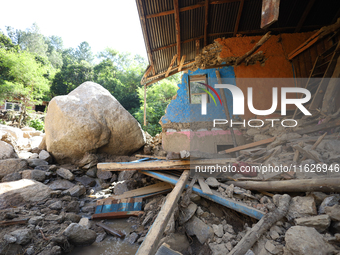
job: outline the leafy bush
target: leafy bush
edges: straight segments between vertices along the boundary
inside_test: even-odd
[[[35,129],[40,131],[44,131],[44,122],[39,119],[33,119],[29,121],[29,126],[35,128]]]
[[[6,125],[6,121],[2,119],[0,119],[0,124],[5,125]]]

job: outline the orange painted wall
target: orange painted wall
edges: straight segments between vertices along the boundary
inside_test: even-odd
[[[253,87],[253,103],[255,108],[259,110],[264,110],[269,109],[272,105],[272,87],[278,87],[279,92],[277,97],[279,97],[277,110],[280,110],[280,96],[281,98],[280,89],[282,87],[295,87],[294,79],[278,79],[273,80],[255,79],[254,78],[294,78],[292,63],[288,61],[288,54],[300,45],[315,32],[310,32],[308,33],[288,34],[274,35],[255,52],[263,51],[266,58],[266,62],[262,65],[258,62],[254,65],[246,66],[244,63],[234,68],[237,86],[242,90],[245,96],[245,119],[256,118],[263,118],[260,116],[254,116],[248,109],[246,101],[247,95],[247,87]],[[257,42],[261,39],[261,36],[251,36],[247,37],[237,37],[215,40],[223,46],[220,55],[221,58],[225,58],[233,56],[238,57],[243,55],[252,49]],[[293,109],[294,106],[288,106],[287,109]],[[245,78],[252,78],[252,79],[243,79]]]

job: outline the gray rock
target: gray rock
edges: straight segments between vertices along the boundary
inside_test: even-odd
[[[46,160],[36,159],[28,159],[27,161],[30,167],[34,167],[32,168],[39,166],[43,166],[48,165],[48,162],[44,161]]]
[[[325,213],[332,219],[330,220],[336,221],[340,221],[340,205],[335,205],[331,207],[326,207],[325,209]]]
[[[31,230],[27,229],[19,229],[14,231],[9,234],[10,235],[16,238],[16,243],[22,245],[24,245],[30,242],[32,238],[32,235]]]
[[[72,201],[65,207],[65,211],[68,212],[73,212],[78,213],[80,209],[79,202],[77,201]]]
[[[50,214],[48,215],[43,219],[46,221],[54,221],[60,224],[61,223],[63,222],[65,218],[63,217],[65,216],[61,215]]]
[[[96,166],[91,168],[86,172],[86,175],[90,177],[94,178],[98,177],[96,175],[97,171],[97,167]]]
[[[39,154],[39,159],[49,162],[53,161],[52,160],[52,158],[50,154],[45,150],[41,150]]]
[[[74,213],[66,213],[65,216],[65,221],[70,221],[75,223],[79,223],[79,222],[81,218],[82,217]]]
[[[87,228],[88,230],[91,226],[91,223],[89,219],[87,218],[81,218],[80,222],[79,220],[79,225],[80,225]]]
[[[121,183],[117,183],[114,188],[114,194],[116,195],[120,195],[127,191],[134,189],[136,185],[136,183],[131,180],[127,180],[129,181],[125,181]],[[97,173],[98,175],[98,172]]]
[[[23,159],[6,159],[4,160],[0,160],[0,178],[2,178],[7,175],[13,173],[21,171],[25,169],[27,169],[27,161]]]
[[[92,215],[95,211],[95,206],[89,205],[88,206],[84,206],[81,208],[82,212],[87,213],[91,213]]]
[[[42,182],[44,181],[46,176],[44,171],[40,170],[24,170],[22,173],[22,179],[31,179]]]
[[[339,204],[340,196],[340,195],[336,194],[338,195],[329,196],[324,199],[319,207],[318,213],[321,214],[325,213],[325,207],[330,207],[334,205],[338,205]]]
[[[59,201],[55,202],[49,205],[48,207],[53,210],[58,210],[62,209],[62,201]]]
[[[139,236],[137,233],[133,232],[127,236],[125,240],[131,244],[134,244],[137,240]]]
[[[209,248],[211,249],[212,253],[212,255],[224,255],[228,253],[229,251],[224,243],[219,244],[209,243]]]
[[[190,196],[190,200],[195,203],[199,202],[201,198],[198,194],[194,193],[191,193]]]
[[[30,218],[28,222],[28,223],[32,225],[36,225],[40,223],[44,218],[45,217],[39,216],[35,216],[31,218]]]
[[[138,171],[134,170],[132,171],[121,171],[118,176],[118,181],[121,181],[130,180],[134,177],[132,176]]]
[[[51,166],[47,165],[42,165],[44,166],[38,166],[33,169],[38,170],[45,171],[45,172],[49,170]]]
[[[16,237],[13,236],[8,234],[5,234],[4,237],[3,237],[6,242],[12,244],[10,243],[15,243],[17,241]]]
[[[56,180],[54,181],[48,185],[52,190],[67,190],[75,186],[76,185],[67,180]]]
[[[330,244],[326,243],[321,234],[320,234],[313,228],[301,226],[293,226],[286,232],[285,237],[286,244],[285,249],[285,254],[290,255],[324,255],[331,254],[334,249]]]
[[[58,175],[63,178],[67,180],[71,181],[75,179],[75,177],[71,171],[67,169],[63,168],[60,168],[56,171],[57,175]]]
[[[107,180],[112,178],[112,173],[110,171],[106,171],[99,169],[98,168],[96,174],[98,178],[103,180]]]
[[[79,197],[84,194],[86,193],[86,188],[82,185],[75,185],[75,186],[65,191],[65,194],[68,194],[73,197]]]
[[[282,245],[278,245],[278,244],[272,241],[268,240],[265,245],[265,249],[271,254],[282,254],[283,248],[283,246]]]
[[[67,237],[68,241],[75,245],[79,246],[90,245],[94,242],[95,242],[97,236],[95,231],[88,229],[87,228],[76,223],[71,223],[65,230],[63,234]]]
[[[0,160],[14,158],[18,158],[18,156],[16,152],[14,150],[13,146],[5,142],[0,140]]]
[[[34,252],[34,248],[32,245],[30,248],[29,246],[26,250],[26,254],[29,255],[33,255],[35,251]]]
[[[21,179],[21,173],[17,172],[9,174],[2,178],[2,182],[9,182],[19,180]]]
[[[205,183],[211,187],[215,188],[219,187],[219,182],[215,179],[217,178],[212,177],[208,177],[205,181]]]
[[[212,227],[216,236],[222,238],[223,234],[224,236],[223,226],[222,224],[216,225],[217,224],[213,224]]]
[[[195,216],[194,216],[184,225],[186,230],[186,231],[190,236],[195,235],[198,239],[201,244],[204,244],[209,238],[213,238],[214,234],[214,233],[213,229],[206,224],[201,220]]]
[[[102,234],[98,234],[95,242],[99,243],[100,242],[101,242],[106,238],[107,234],[105,233],[100,233]]]
[[[84,169],[88,169],[96,165],[98,162],[97,156],[94,154],[86,153],[83,157],[78,163],[78,167],[80,167]]]
[[[327,215],[319,215],[317,216],[307,217],[295,219],[295,224],[300,226],[313,227],[319,232],[322,232],[326,230],[330,226],[331,220],[329,216]]]
[[[233,240],[234,238],[235,240],[235,235],[232,234],[228,232],[227,232],[223,235],[222,240],[226,243]]]
[[[76,177],[75,179],[76,181],[81,183],[82,184],[86,187],[91,187],[95,186],[96,183],[94,179],[87,176],[83,176],[79,177]]]
[[[184,234],[176,233],[172,233],[161,239],[160,243],[159,247],[160,246],[164,243],[168,244],[172,250],[179,252],[182,254],[188,254],[188,250],[190,246],[190,244],[186,235]],[[141,238],[137,240],[139,242]]]
[[[180,216],[179,221],[180,225],[182,225],[190,219],[195,213],[197,209],[197,205],[196,204],[191,202],[187,207],[181,209],[181,218]]]
[[[312,216],[317,214],[315,202],[313,197],[298,197],[300,196],[292,198],[288,212],[286,217],[290,220],[292,219],[304,217]]]
[[[25,201],[28,202],[35,202],[43,200],[48,197],[49,197],[52,191],[49,187],[41,183],[34,180],[23,179],[21,180],[3,183],[0,183],[0,190],[2,191],[0,194],[0,209],[3,209],[19,205]]]

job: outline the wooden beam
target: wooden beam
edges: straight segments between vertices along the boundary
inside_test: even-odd
[[[189,178],[190,170],[185,170],[178,181],[173,190],[168,196],[158,215],[143,242],[137,251],[136,255],[154,255],[156,252],[160,241],[163,236],[164,231],[173,212],[176,206],[181,194],[183,191]]]
[[[234,30],[233,36],[235,37],[237,33],[241,17],[244,4],[244,0],[241,0],[239,4],[239,6],[237,18],[235,25]]]
[[[340,9],[339,9],[334,17],[332,21],[332,23],[335,23],[340,16]]]
[[[236,186],[246,189],[252,190],[272,192],[308,192],[312,191],[329,192],[340,192],[340,184],[339,186],[340,178],[333,177],[331,178],[304,179],[298,180],[291,180],[269,181],[228,181],[227,183],[228,185],[233,184]]]
[[[196,56],[198,56],[200,52],[200,41],[198,38],[195,43],[196,49]]]
[[[176,32],[177,50],[177,65],[181,64],[180,63],[181,57],[181,44],[180,27],[179,9],[179,7],[178,0],[173,0],[174,8]]]
[[[242,145],[235,148],[231,148],[223,151],[220,151],[219,154],[224,154],[238,151],[246,149],[251,148],[262,145],[270,143],[274,141],[275,139],[275,137],[271,137],[273,138],[270,138],[262,140],[248,144]]]
[[[204,5],[205,7],[205,0],[194,5],[192,5],[180,8],[179,11],[180,12],[188,11],[191,10],[203,7]],[[175,10],[168,10],[170,11],[165,11],[157,13],[146,15],[147,20],[148,19],[163,16],[170,15],[175,13]],[[214,0],[212,1],[210,0],[209,4],[219,4],[235,2],[239,1],[241,0]]]
[[[323,123],[309,127],[304,128],[300,130],[297,130],[296,133],[301,135],[315,132],[322,131],[339,126],[340,126],[340,119],[338,119],[331,122],[325,123]]]
[[[143,7],[142,0],[137,0],[137,6],[139,11],[139,15],[141,23],[142,29],[143,34],[147,52],[148,56],[148,59],[150,64],[153,68],[153,75],[155,75],[154,63],[152,58],[152,54],[149,40],[148,33],[146,27],[145,16]]]
[[[204,48],[207,44],[208,40],[208,21],[209,5],[209,0],[206,0],[205,3],[205,14],[204,29]]]
[[[302,15],[294,32],[297,33],[301,30],[301,28],[303,25],[309,13],[315,2],[315,0],[310,0],[307,5],[305,10]]]
[[[270,31],[266,33],[255,45],[252,49],[253,50],[248,51],[246,54],[236,60],[236,66],[242,63],[247,57],[251,55],[257,50],[271,37],[270,32]]]
[[[143,115],[144,126],[148,125],[147,124],[146,119],[146,101],[147,87],[145,83],[144,85],[144,112],[143,110],[144,117]]]
[[[223,88],[220,88],[219,91],[220,92],[223,105],[226,117],[229,123],[230,123],[230,115],[227,103],[227,101],[224,90]],[[229,129],[231,134],[234,147],[234,148],[237,147],[237,143],[233,128],[231,126]],[[215,71],[218,82],[218,84],[222,84],[222,82],[219,70],[217,70]],[[238,152],[236,152],[236,156],[239,157]]]
[[[177,56],[177,54],[175,54],[172,59],[168,68],[165,74],[165,78],[168,77],[173,65],[176,60]]]
[[[112,219],[123,218],[127,218],[132,216],[136,216],[137,217],[144,213],[143,211],[123,211],[119,212],[111,212],[107,213],[93,214],[91,217],[91,219]]]
[[[186,55],[183,55],[178,68],[178,71],[181,71],[186,58]]]
[[[125,236],[125,234],[118,230],[113,229],[106,225],[100,222],[97,222],[96,225],[102,228],[108,233],[114,236],[116,236],[120,238],[124,238]]]

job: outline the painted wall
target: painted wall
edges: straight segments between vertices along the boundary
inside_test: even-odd
[[[190,104],[189,97],[189,75],[206,75],[208,79],[208,84],[213,87],[217,80],[215,71],[216,69],[211,69],[203,70],[199,69],[194,72],[190,71],[182,76],[181,84],[177,84],[179,88],[177,92],[177,96],[168,106],[166,110],[166,114],[161,118],[161,124],[172,123],[187,123],[213,121],[213,119],[225,119],[226,117],[223,105],[220,104],[216,96],[215,97],[217,107],[211,99],[207,105],[207,115],[201,115],[201,104]],[[224,67],[219,69],[218,69],[223,80],[223,82],[227,82],[234,85],[236,84],[235,80],[234,67]],[[232,116],[232,98],[231,94],[229,90],[225,89],[225,93],[227,98],[229,112]],[[220,95],[219,89],[216,89],[217,93]]]

